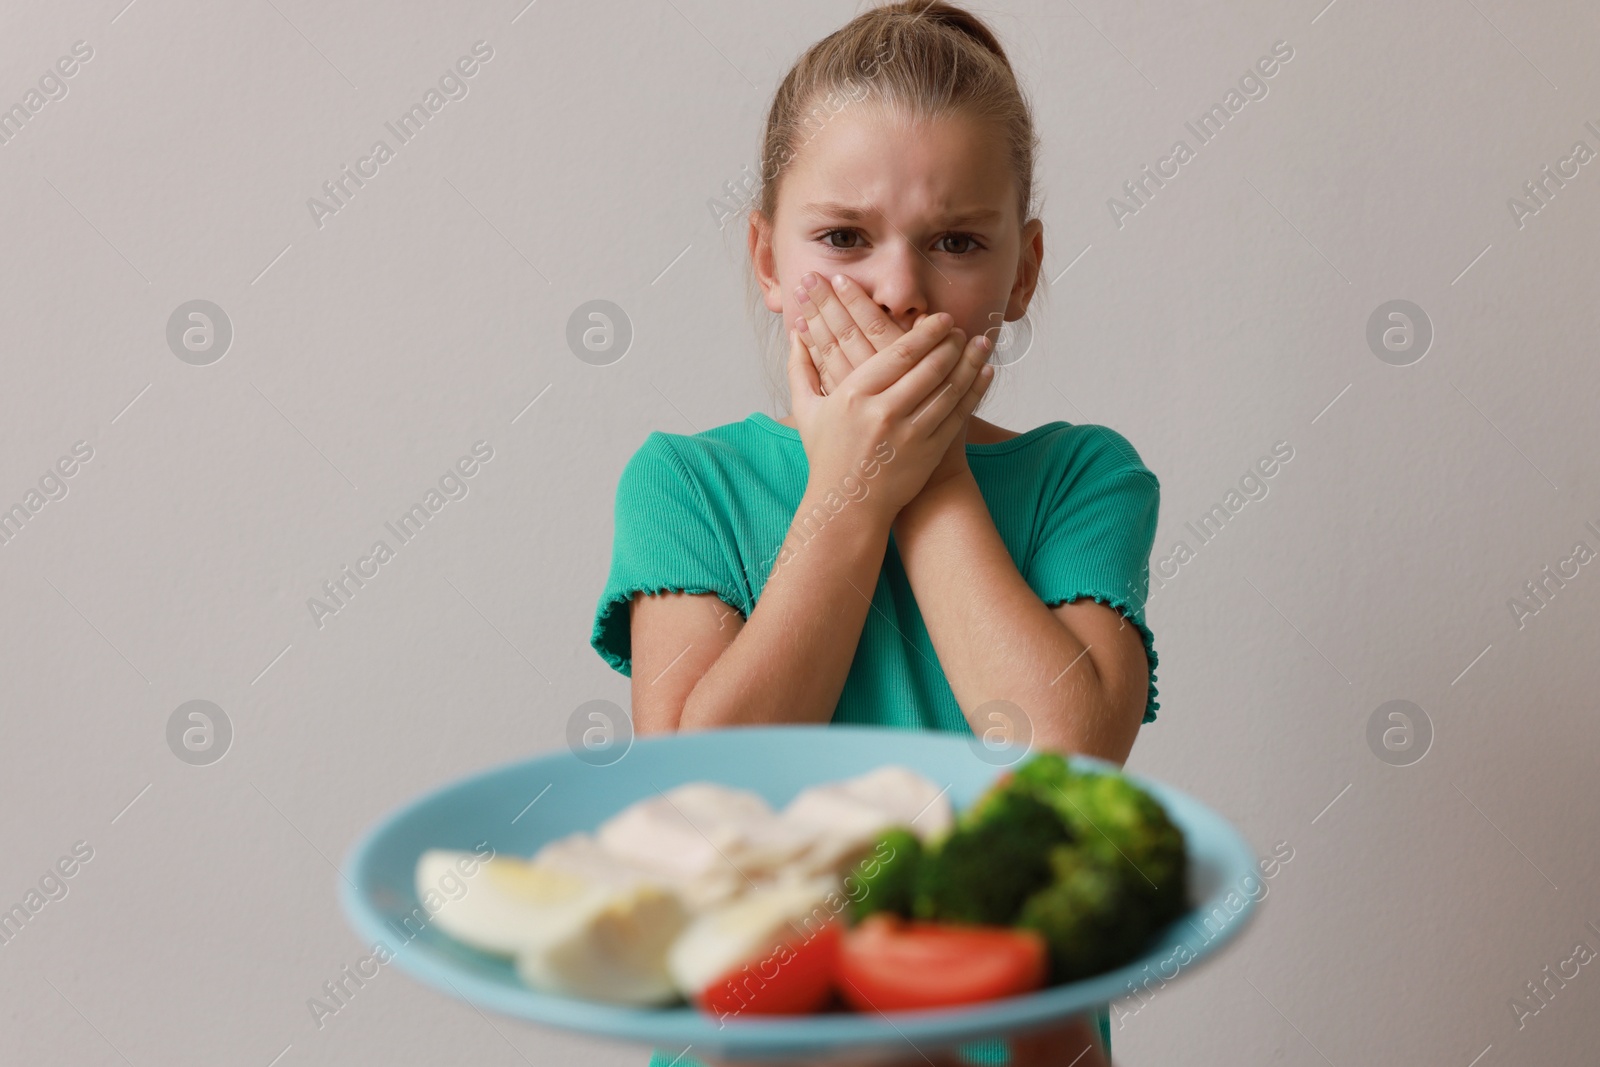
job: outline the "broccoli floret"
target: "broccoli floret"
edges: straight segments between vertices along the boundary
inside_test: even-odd
[[[1138,955],[1155,928],[1147,908],[1130,905],[1129,887],[1124,876],[1091,853],[1068,847],[1059,847],[1051,851],[1052,883],[1026,898],[1016,925],[1039,930],[1049,947],[1052,983],[1072,981],[1109,970]]]
[[[853,909],[858,919],[880,909],[917,919],[1026,927],[1038,930],[1049,945],[1052,982],[1070,981],[1109,970],[1139,955],[1155,932],[1180,916],[1187,906],[1187,857],[1183,835],[1157,799],[1121,774],[1076,771],[1059,753],[1041,752],[994,782],[957,819],[951,832],[925,846],[904,827],[883,835],[894,850],[857,866],[854,874],[869,890]]]
[[[1051,881],[1050,852],[1053,847],[1073,842],[1073,832],[1051,805],[1024,791],[1000,790],[971,807],[945,837],[925,853],[915,872],[912,910],[914,918],[991,925],[1013,924],[1025,898]]]
[[[1059,789],[1059,812],[1079,833],[1083,849],[1123,874],[1130,890],[1147,904],[1146,913],[1157,928],[1181,915],[1187,902],[1187,857],[1183,832],[1173,823],[1160,802],[1131,781],[1118,775],[1095,774],[1083,776]]]
[[[1157,799],[1129,779],[1117,774],[1075,771],[1059,753],[1040,752],[1017,769],[1007,783],[1007,790],[1027,792],[1053,807],[1072,830],[1079,847],[1105,865],[1125,874],[1128,890],[1138,898],[1156,929],[1179,916],[1187,905],[1187,857],[1184,836]]]
[[[1042,750],[1035,753],[996,783],[1008,788],[1042,790],[1080,776],[1083,772],[1075,770],[1061,753],[1048,750]]]
[[[893,827],[881,833],[872,852],[857,863],[846,876],[844,884],[851,901],[851,914],[856,923],[875,912],[888,911],[909,919],[911,912],[913,879],[923,853],[922,843],[916,835],[905,827]]]
[[[1016,786],[1014,773],[1009,771],[997,777],[964,811],[957,814],[955,823],[959,826],[973,826],[987,819],[990,808],[998,798],[1018,791]]]

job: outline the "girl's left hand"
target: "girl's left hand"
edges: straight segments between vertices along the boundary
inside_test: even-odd
[[[807,290],[809,300],[799,305],[804,309],[806,329],[799,333],[816,367],[823,390],[829,394],[859,365],[906,334],[852,279],[837,273],[838,285],[811,271],[801,279],[815,279],[815,285]],[[966,427],[962,428],[924,485],[923,492],[968,471],[966,459]],[[972,340],[992,354],[992,340],[985,336]]]

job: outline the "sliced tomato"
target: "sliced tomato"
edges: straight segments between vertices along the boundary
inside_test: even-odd
[[[837,957],[843,933],[842,922],[834,918],[807,937],[798,934],[711,983],[693,1000],[697,1007],[720,1018],[740,1015],[805,1014],[818,1011],[830,1000]]]
[[[835,986],[847,1003],[861,1011],[914,1010],[979,1002],[1032,991],[1044,986],[1049,969],[1045,942],[1039,932],[1022,928],[911,921],[883,912],[873,914],[845,934],[839,953]]]

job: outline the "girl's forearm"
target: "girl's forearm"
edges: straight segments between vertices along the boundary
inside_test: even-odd
[[[929,495],[920,496],[899,513],[893,528],[901,559],[941,665],[974,732],[980,734],[992,724],[971,720],[972,713],[1001,698],[1021,708],[1030,723],[1033,743],[1040,748],[1087,754],[1121,764],[1127,759],[1139,728],[1113,703],[1096,654],[1044,604],[1022,575],[997,529],[976,481],[968,474],[950,479]]]
[[[828,723],[831,719],[850,669],[885,556],[892,517],[848,499],[836,513],[822,503],[829,490],[808,486],[759,600],[739,632],[691,691],[680,717],[679,730],[776,723]]]

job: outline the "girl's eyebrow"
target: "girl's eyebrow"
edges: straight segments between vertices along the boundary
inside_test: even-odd
[[[946,216],[943,221],[947,225],[978,224],[999,221],[1003,214],[999,210],[991,208],[974,208]]]
[[[875,210],[839,202],[816,202],[802,205],[800,212],[807,217],[820,220],[827,219],[856,222],[865,220],[875,215]]]
[[[799,212],[807,217],[819,220],[834,220],[850,222],[861,222],[877,216],[876,210],[842,202],[817,202],[802,205]],[[944,225],[978,224],[999,221],[1002,212],[992,208],[972,208],[951,213],[941,220]]]

